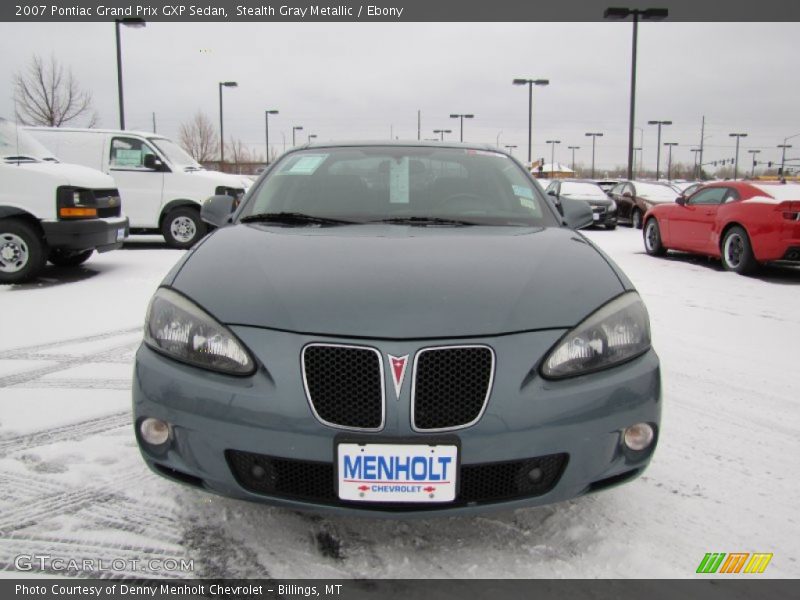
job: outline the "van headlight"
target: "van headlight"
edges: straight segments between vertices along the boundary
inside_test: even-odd
[[[152,349],[167,356],[194,366],[231,375],[243,376],[253,374],[256,365],[249,353],[235,335],[203,310],[185,297],[167,288],[158,288],[149,305],[145,325],[144,342]]]
[[[630,360],[646,352],[651,346],[649,319],[646,309],[637,292],[628,292],[616,298],[599,309],[564,336],[547,356],[542,365],[541,372],[544,377],[556,379],[580,375],[608,368]]]

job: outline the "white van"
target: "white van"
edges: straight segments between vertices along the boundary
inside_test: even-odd
[[[206,198],[216,195],[229,195],[239,200],[251,182],[246,178],[213,171],[207,171],[176,143],[169,139],[152,133],[116,130],[63,128],[28,128],[29,132],[63,160],[98,169],[112,176],[121,194],[132,233],[162,233],[169,245],[180,248],[189,248],[206,233],[206,225],[200,218],[200,206]]]
[[[41,144],[10,121],[0,118],[0,284],[20,283],[35,278],[48,261],[57,266],[76,266],[86,261],[94,251],[103,252],[119,248],[128,231],[128,220],[123,216],[119,193],[112,178],[96,170],[73,164],[62,164]]]

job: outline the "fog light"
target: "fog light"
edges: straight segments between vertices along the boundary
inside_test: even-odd
[[[542,469],[538,467],[533,467],[528,473],[528,479],[533,483],[540,483],[543,477],[543,473]]]
[[[624,430],[623,439],[626,446],[630,449],[636,451],[640,451],[645,449],[650,446],[654,438],[654,430],[648,423],[639,423],[629,427]]]
[[[169,424],[161,420],[154,418],[145,418],[140,425],[140,432],[143,440],[152,445],[161,445],[165,443],[169,440],[171,433]]]

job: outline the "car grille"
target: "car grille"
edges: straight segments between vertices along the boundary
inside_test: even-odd
[[[93,190],[94,200],[98,217],[102,218],[117,217],[121,215],[121,205],[119,192],[115,189],[106,189],[102,190]]]
[[[422,349],[416,356],[414,370],[414,385],[412,395],[412,427],[419,431],[439,431],[469,426],[479,419],[489,398],[494,370],[494,352],[486,346],[455,346]]]
[[[460,488],[454,502],[442,504],[394,503],[365,503],[340,500],[336,494],[334,464],[325,462],[315,462],[275,457],[227,449],[225,456],[236,481],[247,491],[267,496],[339,506],[360,507],[367,510],[435,510],[470,504],[481,504],[541,496],[553,489],[558,482],[568,462],[568,455],[564,453],[512,461],[469,465],[461,465],[460,470]]]
[[[303,349],[302,361],[303,375],[308,400],[316,417],[325,424],[349,429],[378,430],[383,427],[385,394],[382,358],[379,352],[373,348],[356,346],[321,344],[310,344]]]

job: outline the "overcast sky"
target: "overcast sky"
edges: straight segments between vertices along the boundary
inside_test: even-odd
[[[225,132],[264,154],[264,109],[280,109],[280,114],[270,119],[270,141],[279,151],[291,145],[291,126],[303,125],[299,140],[314,132],[320,140],[341,139],[417,139],[417,110],[422,110],[422,138],[434,138],[433,129],[453,129],[448,139],[458,139],[458,123],[449,113],[475,113],[476,119],[465,122],[465,140],[517,145],[516,156],[527,159],[527,89],[510,85],[514,77],[550,78],[550,86],[534,89],[534,157],[551,157],[547,139],[559,139],[555,161],[570,164],[569,145],[577,145],[576,163],[591,163],[591,130],[606,134],[598,139],[596,160],[599,169],[626,164],[630,74],[631,23],[580,23],[462,24],[450,23],[210,23],[206,24],[148,23],[146,28],[121,30],[127,128],[151,130],[154,111],[159,133],[176,138],[179,125],[201,110],[218,124],[218,81],[236,80],[240,87],[224,90]],[[762,149],[761,160],[778,160],[782,139],[800,132],[800,23],[660,23],[640,24],[636,124],[636,146],[643,134],[644,166],[655,167],[656,128],[645,124],[649,120],[672,120],[674,125],[664,128],[662,142],[678,142],[672,160],[692,163],[690,148],[699,145],[701,118],[706,117],[706,160],[734,157],[734,142],[729,132],[747,132],[740,151],[740,165],[749,149]],[[0,23],[0,90],[0,116],[13,117],[12,75],[26,66],[33,54],[57,56],[92,94],[102,127],[118,127],[114,23]]]

